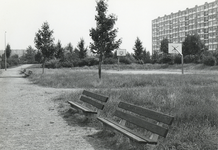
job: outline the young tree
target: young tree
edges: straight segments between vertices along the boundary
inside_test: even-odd
[[[69,44],[64,48],[71,53],[73,53],[73,47],[71,43],[67,43]]]
[[[137,37],[136,42],[135,40],[135,44],[133,48],[134,52],[134,56],[136,60],[141,61],[142,61],[144,48],[143,48],[141,40]]]
[[[55,57],[61,60],[62,61],[64,61],[64,49],[62,47],[60,40],[58,40],[58,42],[55,47]]]
[[[205,47],[205,46],[201,40],[200,39],[199,35],[195,34],[196,35],[188,35],[185,39],[185,40],[182,44],[182,51],[184,56],[189,55],[194,55],[198,54],[198,55],[202,52],[206,50]]]
[[[35,63],[35,55],[36,53],[34,49],[30,46],[26,49],[26,53],[24,54],[24,58],[27,62],[28,63]]]
[[[158,62],[159,60],[159,56],[158,51],[154,51],[151,57],[151,60],[153,64]]]
[[[85,43],[83,38],[81,38],[80,41],[77,46],[77,50],[79,58],[82,59],[86,57],[87,55],[87,48],[85,48]]]
[[[122,41],[120,39],[116,41],[115,39],[118,31],[117,29],[113,29],[116,21],[117,21],[117,18],[112,14],[108,16],[106,16],[108,6],[105,1],[106,0],[100,0],[96,2],[98,3],[97,4],[96,8],[97,14],[95,17],[96,22],[96,26],[95,30],[93,27],[90,31],[90,35],[93,41],[93,43],[90,43],[90,48],[93,53],[97,53],[99,56],[99,77],[101,80],[101,66],[103,58],[103,56],[107,56],[109,54],[114,50],[118,48]]]
[[[11,54],[11,49],[9,44],[7,44],[6,49],[6,57],[9,58]]]
[[[36,54],[35,55],[35,61],[39,63],[43,62],[42,61],[42,55],[40,51],[38,50]]]
[[[151,61],[150,54],[149,50],[147,53],[146,48],[143,52],[143,58],[142,59],[144,63],[150,63]]]
[[[43,57],[42,64],[43,62],[43,69],[42,73],[44,73],[45,64],[46,60],[52,56],[53,56],[54,52],[55,52],[54,47],[54,42],[53,44],[54,39],[52,35],[53,34],[53,30],[50,30],[48,22],[44,22],[42,26],[41,25],[41,30],[39,29],[35,36],[34,40],[35,46],[41,53]]]
[[[163,39],[161,42],[161,44],[160,51],[164,53],[168,54],[168,43],[169,43],[168,39]]]

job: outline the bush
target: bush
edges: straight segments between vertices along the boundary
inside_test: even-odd
[[[186,55],[184,58],[184,63],[195,63],[196,61],[196,56],[194,55]]]
[[[133,62],[129,59],[131,58],[125,57],[120,57],[120,61],[119,59],[120,63],[127,64],[131,64]]]
[[[19,63],[19,57],[16,53],[15,55],[12,55],[12,56],[8,58],[7,63],[8,61],[9,66],[17,66]]]
[[[174,63],[177,64],[181,64],[181,56],[180,55],[176,55],[174,59]]]
[[[61,62],[61,66],[64,67],[69,68],[73,67],[73,63],[72,62],[64,61],[65,62]]]
[[[60,68],[61,66],[60,60],[58,59],[52,59],[50,60],[45,63],[45,67],[48,68],[54,68],[52,69],[56,68]]]
[[[97,58],[93,57],[89,57],[85,58],[79,61],[78,66],[82,67],[83,66],[91,66],[96,65],[100,62],[99,61]]]
[[[203,64],[207,65],[208,66],[215,66],[217,62],[216,63],[216,58],[214,56],[210,55],[211,56],[203,56]]]
[[[161,63],[167,64],[165,63],[172,64],[173,62],[173,57],[171,55],[163,54],[160,58],[158,62]]]
[[[103,62],[105,64],[116,64],[117,62],[117,60],[113,58],[105,58]]]

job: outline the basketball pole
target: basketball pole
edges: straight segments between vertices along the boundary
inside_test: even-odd
[[[6,49],[6,30],[5,32],[5,72],[7,69],[7,62]]]
[[[182,74],[184,74],[184,70],[183,65],[184,63],[183,54],[181,54],[181,58],[182,68]]]
[[[120,59],[119,61],[120,57],[118,55],[118,71],[120,71],[120,67],[119,63]]]

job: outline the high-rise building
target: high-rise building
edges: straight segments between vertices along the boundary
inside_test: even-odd
[[[209,51],[210,50],[218,50],[218,0],[213,1],[215,2],[207,3],[207,1],[204,5],[196,6],[192,8],[187,8],[186,10],[175,12],[177,13],[171,13],[170,15],[166,15],[162,17],[159,17],[153,20],[152,21],[152,52],[157,51],[157,53],[160,49],[161,42],[163,39],[167,39],[171,43],[182,43],[185,39],[187,35],[192,35],[197,33],[200,37],[200,38],[205,44]]]

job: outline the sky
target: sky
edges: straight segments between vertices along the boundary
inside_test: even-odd
[[[10,45],[11,49],[27,49],[29,45],[35,48],[34,41],[35,34],[41,29],[42,24],[47,21],[50,27],[50,29],[54,31],[53,36],[55,39],[55,44],[60,41],[64,48],[69,42],[75,48],[82,37],[87,48],[92,40],[89,35],[90,31],[89,30],[96,27],[95,15],[97,14],[96,9],[96,0],[0,0],[0,50],[5,50],[5,43]],[[202,5],[206,2],[212,2],[216,0],[107,0],[108,8],[107,15],[111,14],[115,14],[118,19],[114,28],[118,28],[117,39],[122,39],[121,49],[126,49],[128,52],[133,53],[133,49],[137,36],[142,41],[142,45],[148,51],[152,52],[152,20],[160,16],[168,15],[173,12],[174,13],[187,8],[191,8],[197,5]]]

